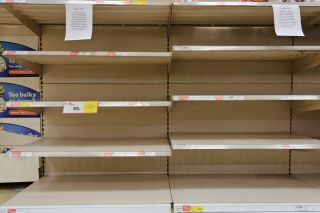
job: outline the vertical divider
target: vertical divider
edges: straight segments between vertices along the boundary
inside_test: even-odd
[[[45,175],[45,158],[43,157],[39,158],[41,159],[41,168],[40,170],[42,171],[41,176],[42,177],[46,176]],[[41,128],[41,137],[43,138],[45,133],[44,132],[44,126],[43,111],[45,110],[44,108],[41,114],[41,122],[40,120]],[[40,90],[41,100],[43,100],[43,77],[44,76],[40,75]],[[39,50],[42,51],[42,37],[40,37],[39,40]],[[43,65],[42,68],[43,70]]]
[[[167,52],[171,52],[170,40],[171,30],[171,26],[172,12],[173,2],[170,6],[168,22],[167,29]],[[168,156],[167,159],[167,175],[170,193],[172,203],[171,204],[171,212],[174,212],[174,205],[172,193],[172,189],[170,181],[170,156]],[[170,101],[170,71],[172,60],[172,55],[169,63],[167,67],[167,100]],[[169,142],[170,148],[172,147],[169,135],[170,131],[170,109],[172,106],[167,108],[167,137]],[[173,155],[173,150],[172,153]]]
[[[291,71],[290,75],[291,79],[290,86],[290,95],[293,95],[293,77],[294,73],[293,68],[293,62],[291,62],[290,73]],[[289,131],[290,129],[290,134],[292,134],[292,121],[293,107],[293,103],[294,102],[290,101],[290,124]],[[292,174],[291,170],[292,156],[292,151],[291,149],[287,151],[289,151],[289,161],[288,159],[289,163],[289,170],[288,172],[290,176]],[[292,46],[294,46],[294,39],[296,38],[292,37]]]

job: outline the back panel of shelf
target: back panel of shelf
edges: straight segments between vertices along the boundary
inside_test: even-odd
[[[319,174],[320,172],[320,151],[292,151],[292,173],[301,174],[309,173],[312,174],[314,173]],[[320,111],[315,112],[297,113],[293,113],[292,118],[292,130],[297,133],[311,136],[316,138],[320,138],[320,132],[319,128],[320,124]],[[312,94],[320,94],[320,78],[319,67],[304,73],[295,73],[293,80],[293,94],[301,94],[305,93]],[[295,38],[294,45],[304,45],[308,46],[313,45],[319,45],[319,32],[320,26],[317,25],[306,32],[306,37],[302,38]]]
[[[191,61],[173,61],[171,65],[169,91],[170,95],[268,95],[291,94],[291,61],[198,61]],[[290,102],[282,101],[252,101],[248,102],[174,102],[170,115],[170,133],[236,133],[263,132],[267,133],[290,132]],[[170,173],[175,174],[287,174],[289,170],[289,150],[174,150],[170,162]],[[291,38],[276,37],[273,28],[265,27],[206,27],[174,26],[171,32],[170,45],[218,45],[237,46],[245,45],[249,46],[284,45],[291,46],[292,42]]]
[[[167,65],[114,65],[109,65],[43,65],[43,99],[53,101],[65,101],[69,100],[76,101],[92,100],[111,101],[167,101]],[[167,108],[137,107],[139,108],[100,108],[98,114],[92,115],[70,115],[62,114],[62,108],[45,108],[43,120],[45,137],[50,138],[131,138],[167,137]],[[108,26],[94,26],[94,37],[88,41],[64,41],[64,26],[43,26],[43,42],[42,46],[44,51],[66,50],[71,51],[146,51],[158,52],[167,50],[167,31],[166,27]],[[109,174],[122,173],[126,174],[137,173],[166,173],[167,167],[166,157],[144,158],[132,158],[118,157],[114,158],[46,158],[45,163],[46,174],[50,175],[63,174]]]

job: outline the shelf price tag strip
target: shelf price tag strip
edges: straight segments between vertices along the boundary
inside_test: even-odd
[[[86,101],[82,102],[64,102],[63,113],[64,114],[94,114],[98,113],[98,102],[96,101]]]

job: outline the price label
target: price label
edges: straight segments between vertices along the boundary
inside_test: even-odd
[[[87,101],[85,102],[65,102],[64,104],[63,113],[66,114],[93,114],[98,112],[98,102],[96,101]]]
[[[132,4],[143,5],[147,5],[147,2],[149,1],[145,0],[132,0]]]
[[[21,102],[19,103],[18,101],[18,106],[21,107],[32,107],[32,102]]]
[[[88,102],[84,102],[84,113],[97,113],[98,111],[98,102],[96,101],[86,101]]]
[[[6,106],[9,107],[23,107],[21,108],[26,107],[24,108],[28,107],[32,107],[33,105],[33,103],[31,102],[10,102],[10,101],[6,103]]]
[[[5,0],[6,3],[25,3],[28,1],[24,0]]]
[[[184,205],[183,208],[183,212],[204,212],[204,207],[202,206],[196,206]]]
[[[12,157],[32,157],[32,152],[27,152],[15,151],[11,151],[13,152],[9,152],[8,151],[7,156]]]
[[[290,149],[290,145],[288,144],[282,144],[281,147],[283,149]]]
[[[312,206],[304,205],[296,205],[295,207],[295,211],[300,212],[309,212],[314,211],[314,208]]]

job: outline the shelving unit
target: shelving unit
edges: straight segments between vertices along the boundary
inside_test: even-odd
[[[5,154],[9,157],[156,157],[171,156],[171,151],[168,140],[165,138],[132,138],[110,139],[82,139],[76,138],[72,139],[58,138],[45,138],[24,146],[16,146]]]
[[[320,208],[319,202],[320,194],[319,188],[305,182],[294,176],[278,175],[175,175],[170,177],[173,199],[175,202],[174,212],[178,213],[183,212],[231,212],[235,211],[240,212],[294,212],[298,211],[305,212],[317,212]]]
[[[9,149],[6,157],[44,157],[43,177],[17,196],[0,207],[6,213],[59,213],[87,213],[91,212],[124,213],[246,212],[320,212],[320,167],[308,155],[319,153],[320,79],[320,48],[317,44],[320,18],[320,2],[294,3],[300,6],[303,28],[308,37],[306,42],[289,37],[276,37],[274,33],[272,4],[294,5],[292,3],[274,2],[217,2],[206,0],[122,0],[116,1],[74,0],[0,0],[0,24],[18,24],[26,27],[41,38],[41,51],[6,51],[2,54],[42,75],[42,101],[26,102],[18,101],[6,102],[6,108],[42,109],[42,128],[45,136],[40,140],[35,141],[21,137],[15,139],[24,143]],[[93,36],[91,40],[64,42],[65,24],[65,5],[69,3],[74,4],[84,3],[93,5]],[[98,101],[99,114],[62,114],[61,109],[67,101]],[[307,165],[306,169],[295,170],[297,166],[302,168]],[[309,175],[310,170],[317,174]],[[6,135],[5,140],[12,138]]]
[[[19,212],[26,211],[31,213],[48,212],[56,213],[73,212],[86,213],[93,210],[98,213],[125,212],[123,213],[136,212],[146,213],[151,211],[157,213],[170,212],[171,208],[170,203],[171,202],[168,179],[165,175],[101,175],[67,176],[53,176],[45,177],[30,186],[11,200],[5,204],[5,207],[14,211]]]

